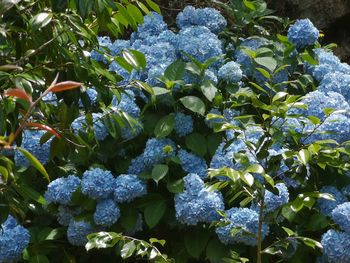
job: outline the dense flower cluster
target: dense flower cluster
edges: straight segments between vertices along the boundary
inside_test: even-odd
[[[224,208],[223,198],[220,192],[215,191],[211,191],[205,187],[203,182],[200,177],[196,174],[189,174],[184,177],[185,190],[181,193],[175,195],[175,204],[176,218],[182,223],[189,225],[195,225],[201,222],[205,222],[210,223],[219,219],[219,215],[216,210],[223,210]]]
[[[322,238],[321,242],[324,250],[324,253],[327,258],[328,262],[332,263],[336,263],[340,262],[349,263],[350,261],[349,251],[350,249],[350,234],[343,232],[336,231],[331,229],[326,232],[322,237]]]
[[[267,190],[265,192],[264,202],[266,209],[267,212],[271,212],[279,208],[283,205],[289,202],[289,194],[287,186],[283,183],[279,183],[274,186],[278,189],[279,193],[278,195],[274,194],[271,192]]]
[[[80,182],[81,184],[80,178],[77,177],[72,175],[67,176],[69,177],[61,177],[55,180],[49,184],[46,192],[44,196],[48,204],[51,203],[56,203],[60,204],[65,205],[69,204],[71,201],[72,195],[80,186]]]
[[[319,36],[319,31],[317,30],[309,19],[300,19],[302,20],[298,20],[289,28],[288,33],[288,39],[298,48],[302,48],[306,46],[315,44]]]
[[[332,212],[332,219],[339,225],[341,229],[349,234],[350,234],[350,202],[345,202],[345,203],[338,205]]]
[[[214,33],[218,33],[224,30],[227,25],[226,19],[220,14],[220,12],[212,8],[197,9],[192,6],[186,6],[184,10],[178,14],[176,21],[179,28],[182,28],[192,26],[204,26]]]
[[[242,243],[251,246],[256,246],[257,242],[258,225],[259,217],[257,212],[251,209],[247,208],[232,208],[225,212],[227,217],[226,219],[229,223],[228,225],[221,227],[216,228],[216,232],[221,242],[225,244],[229,244]],[[262,240],[268,235],[269,231],[269,226],[263,223],[262,230]],[[233,235],[230,232],[235,229],[239,231]]]
[[[337,205],[347,202],[347,199],[336,187],[332,186],[325,186],[320,189],[320,192],[328,193],[332,195],[335,200],[319,199],[318,200],[318,205],[320,210],[324,215],[331,216],[333,209],[337,207]]]
[[[218,74],[219,79],[223,80],[230,83],[235,83],[239,82],[242,78],[242,75],[243,73],[241,69],[239,64],[233,61],[232,61],[225,64],[219,69]]]
[[[106,199],[98,202],[96,206],[96,210],[94,214],[94,220],[96,224],[103,226],[110,226],[112,225],[119,219],[120,215],[120,210],[116,203],[111,199]]]
[[[187,173],[194,173],[198,175],[201,179],[205,179],[207,176],[207,170],[208,168],[205,159],[202,158],[192,153],[190,153],[184,150],[179,150],[178,155],[179,159],[180,159],[183,170]]]
[[[40,140],[45,133],[45,131],[41,130],[25,130],[22,134],[22,142],[21,147],[28,151],[33,155],[43,164],[47,163],[49,161],[50,155],[50,147],[52,139],[50,139],[41,145]],[[14,159],[17,166],[23,166],[27,167],[29,166],[29,162],[25,156],[21,153],[19,151],[15,151]]]
[[[68,240],[72,245],[79,246],[84,246],[87,242],[87,235],[88,235],[96,231],[89,222],[83,221],[79,221],[71,220],[68,226],[67,231],[67,236]]]
[[[0,262],[15,262],[21,259],[22,251],[28,246],[30,238],[29,231],[25,228],[17,223],[16,219],[9,215],[5,222],[1,225],[0,236]]]
[[[193,129],[193,120],[191,116],[190,115],[186,115],[180,112],[178,112],[175,116],[175,127],[174,127],[176,134],[180,137],[182,137],[192,133]]]
[[[114,188],[114,200],[119,203],[125,202],[129,202],[138,197],[145,195],[147,192],[147,188],[145,182],[139,179],[137,175],[127,174],[123,174],[125,175],[120,175],[115,179]]]
[[[120,175],[115,178],[111,172],[100,168],[91,168],[83,173],[82,179],[76,176],[71,175],[67,177],[62,177],[55,180],[49,184],[44,196],[48,204],[57,204],[57,220],[61,225],[68,226],[67,235],[69,242],[73,245],[81,246],[87,242],[86,235],[92,233],[98,229],[89,222],[74,219],[83,213],[91,213],[76,204],[76,200],[73,200],[73,194],[85,196],[77,198],[87,198],[91,200],[96,200],[96,206],[92,217],[95,225],[103,227],[109,227],[118,221],[120,217],[120,209],[118,204],[128,202],[147,193],[147,188],[146,183],[139,179],[137,175],[128,174]],[[137,231],[137,229],[142,228],[142,221],[137,227],[132,231]]]
[[[98,199],[107,198],[112,192],[114,188],[114,178],[111,172],[109,171],[103,170],[99,168],[94,168],[84,172],[82,179],[81,186],[82,193],[87,195],[88,196],[93,199]]]

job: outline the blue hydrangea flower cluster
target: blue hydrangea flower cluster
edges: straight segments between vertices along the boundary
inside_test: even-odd
[[[22,251],[28,246],[30,239],[29,231],[25,228],[17,223],[16,219],[10,215],[9,215],[5,222],[1,225],[0,236],[0,262],[16,262],[21,259]]]
[[[223,54],[222,44],[220,40],[218,39],[217,35],[213,34],[207,27],[201,26],[192,26],[181,29],[178,35],[178,47],[180,52],[184,52],[190,55],[199,61],[203,63],[205,61],[210,58],[219,56]],[[185,55],[182,56],[185,60],[189,60]]]
[[[186,6],[183,11],[178,14],[176,21],[177,25],[180,29],[191,26],[204,26],[208,28],[212,32],[217,34],[224,30],[227,25],[226,19],[222,16],[218,10],[211,8],[196,9],[195,7],[191,6]]]
[[[318,30],[312,23],[309,19],[300,19],[302,20],[298,20],[289,28],[288,33],[288,37],[289,41],[293,43],[298,49],[306,47],[306,46],[315,44],[319,36],[319,32]]]
[[[348,113],[350,110],[350,106],[343,96],[339,93],[331,91],[325,93],[318,90],[307,94],[302,101],[307,105],[307,109],[297,109],[293,108],[288,111],[288,114],[300,114],[303,116],[314,116],[320,119],[324,123],[316,126],[309,121],[308,119],[301,117],[297,119],[289,118],[285,119],[287,120],[283,125],[282,130],[289,130],[293,128],[297,131],[307,134],[312,133],[312,135],[308,137],[305,143],[310,143],[316,140],[329,139],[333,139],[339,142],[343,142],[350,139],[350,117]],[[327,108],[335,110],[331,115],[327,117],[325,110]]]
[[[102,200],[97,203],[95,212],[93,216],[94,218],[95,223],[102,226],[110,226],[112,225],[119,219],[120,215],[120,210],[117,204],[111,199],[105,199],[103,200]]]
[[[332,211],[332,218],[336,224],[337,223],[340,227],[341,229],[349,234],[350,234],[350,202],[346,202],[344,203],[339,205],[335,208]]]
[[[133,91],[129,90],[125,90],[127,91],[121,95],[121,98],[119,102],[115,96],[113,99],[112,104],[115,108],[124,112],[128,114],[137,121],[140,125],[135,125],[134,129],[131,129],[131,127],[122,127],[121,132],[121,137],[124,139],[129,140],[135,137],[141,133],[142,131],[141,122],[140,118],[141,110],[137,104],[136,103],[136,97]]]
[[[231,62],[228,62],[221,67],[218,72],[218,78],[229,83],[235,83],[239,82],[242,78],[243,73],[240,67],[240,64],[237,63],[233,61],[229,61]]]
[[[108,135],[108,131],[101,119],[103,114],[99,113],[93,113],[92,115],[93,129],[95,136],[97,140],[104,140],[107,136]],[[77,118],[72,122],[71,127],[74,133],[77,134],[80,132],[84,133],[85,132],[88,125],[87,125],[86,121],[85,116],[81,116]]]
[[[143,161],[146,167],[150,167],[156,164],[161,163],[167,158],[174,156],[175,156],[176,152],[176,146],[174,142],[172,140],[165,138],[164,139],[150,138],[146,143],[146,145],[143,154]]]
[[[65,205],[69,204],[71,201],[72,196],[75,191],[80,187],[81,180],[77,177],[72,175],[67,176],[69,177],[61,177],[53,181],[49,184],[44,196],[48,204],[53,203],[55,203]]]
[[[329,73],[325,75],[321,82],[319,88],[318,86],[318,90],[326,93],[331,91],[336,92],[344,96],[345,100],[349,103],[350,103],[350,68],[347,74],[339,72]]]
[[[350,263],[350,252],[349,254],[350,246],[350,234],[343,232],[337,231],[332,229],[330,230],[329,230],[322,236],[321,243],[323,247],[323,251],[325,256],[326,256],[329,263],[340,263],[338,262],[346,263]]]
[[[193,129],[193,120],[191,116],[180,112],[177,112],[175,116],[175,125],[174,129],[176,134],[180,137],[182,137],[192,133]]]
[[[191,225],[195,225],[201,222],[206,223],[210,223],[219,219],[219,215],[216,210],[223,210],[224,208],[223,198],[220,192],[216,191],[211,191],[203,185],[205,184],[197,174],[189,174],[184,177],[184,184],[185,188],[184,192],[175,195],[175,206],[176,216],[177,220],[184,224]]]
[[[144,53],[147,62],[146,69],[141,72],[132,71],[131,74],[114,61],[109,66],[109,70],[115,72],[124,79],[118,84],[125,84],[132,79],[136,79],[144,81],[151,85],[159,85],[157,78],[163,74],[168,65],[181,57],[186,58],[182,53],[185,52],[202,62],[209,58],[223,54],[222,45],[216,34],[223,30],[226,26],[226,21],[222,15],[213,8],[195,9],[195,16],[191,16],[191,21],[185,22],[187,16],[193,11],[189,8],[184,13],[180,13],[178,17],[180,31],[178,35],[169,30],[161,15],[152,12],[144,17],[144,21],[131,36],[130,40],[117,40],[113,42],[107,37],[98,37],[99,44],[100,48],[91,52],[91,58],[106,63],[107,61],[103,54],[104,52],[113,56],[119,55],[123,49],[133,49]],[[210,74],[210,79],[215,79],[215,74]]]
[[[92,88],[90,88],[85,91],[85,92],[89,99],[90,104],[93,105],[97,103],[98,92],[96,91],[94,87]],[[79,101],[79,107],[82,108],[83,108],[83,103],[81,99]]]
[[[331,217],[333,209],[337,207],[339,205],[343,203],[347,202],[347,199],[336,187],[332,186],[326,186],[321,188],[320,192],[324,193],[328,193],[332,195],[334,197],[335,201],[322,198],[318,199],[317,203],[321,213],[327,216]]]
[[[58,208],[58,212],[56,216],[57,216],[57,220],[59,223],[60,224],[64,226],[68,226],[71,220],[73,220],[75,215],[76,216],[78,215],[84,210],[80,208],[73,208],[69,206],[64,205],[60,205]]]
[[[140,180],[137,175],[129,174],[123,174],[118,176],[115,180],[114,191],[114,200],[119,203],[128,202],[132,201],[133,200],[138,197],[140,197],[146,194],[147,192],[147,187],[144,181]]]
[[[94,229],[90,223],[85,221],[79,221],[71,220],[68,226],[67,233],[67,238],[70,244],[71,244],[75,246],[84,246],[87,242],[88,241],[87,236],[88,235],[97,231],[98,230]]]
[[[341,62],[338,57],[334,55],[331,51],[320,48],[316,48],[318,49],[314,49],[314,51],[320,64],[313,66],[307,63],[305,65],[305,70],[310,74],[317,80],[321,82],[325,76],[329,73],[350,74],[350,67],[349,65],[345,63],[341,63]],[[342,78],[337,79],[341,82],[342,82]]]
[[[195,173],[202,179],[206,179],[208,174],[207,170],[208,168],[205,159],[202,158],[192,153],[188,153],[188,152],[182,149],[178,151],[178,156],[181,162],[182,167],[184,171],[191,174],[191,173]]]
[[[93,199],[101,199],[106,198],[113,192],[114,186],[114,178],[111,172],[106,170],[102,170],[101,168],[92,168],[92,169],[85,171],[83,175],[81,183],[81,187],[82,193],[87,195],[88,196]]]
[[[24,130],[22,134],[22,141],[21,148],[23,148],[28,151],[38,159],[42,164],[46,164],[49,160],[50,156],[50,149],[52,138],[42,144],[40,144],[40,140],[41,138],[46,132],[42,130]],[[17,166],[21,166],[28,167],[30,164],[26,157],[21,153],[17,150],[18,151],[15,151],[14,159]]]
[[[280,194],[276,195],[271,192],[267,190],[266,190],[265,194],[264,201],[266,208],[267,211],[270,212],[275,210],[279,208],[283,205],[289,202],[289,194],[287,186],[283,183],[279,183],[274,186],[278,189],[279,193]]]
[[[257,243],[258,225],[259,217],[257,212],[251,209],[247,208],[235,208],[235,207],[226,211],[226,219],[229,223],[228,225],[221,227],[216,228],[216,232],[221,242],[225,244],[229,244],[242,243],[251,246],[255,246]],[[269,231],[269,226],[265,223],[263,223],[262,228],[262,240],[268,235]],[[236,234],[231,236],[231,231],[236,228],[238,228],[241,230]]]

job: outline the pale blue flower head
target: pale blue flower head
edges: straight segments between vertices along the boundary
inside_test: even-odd
[[[94,217],[94,221],[97,225],[104,226],[110,226],[112,225],[119,219],[120,215],[120,210],[117,204],[111,199],[103,199],[105,200],[101,200],[97,203],[95,212],[93,216]]]
[[[50,149],[52,138],[42,144],[40,142],[41,137],[46,133],[44,130],[24,130],[22,134],[22,141],[21,148],[23,148],[28,151],[38,159],[42,164],[46,164],[49,160],[50,156]],[[14,159],[17,166],[21,166],[28,167],[30,164],[26,157],[21,153],[17,150],[15,153]]]
[[[74,245],[75,246],[83,246],[88,242],[87,235],[88,235],[96,231],[91,225],[89,222],[83,221],[79,221],[71,220],[68,226],[67,231],[67,238],[70,244]]]
[[[137,175],[131,174],[123,174],[116,177],[114,185],[114,200],[119,203],[128,202],[130,202],[136,198],[144,195],[147,194],[147,186],[145,182],[140,179]]]
[[[293,43],[298,49],[306,47],[306,46],[315,44],[319,36],[319,32],[318,30],[312,23],[309,19],[300,19],[302,20],[298,20],[289,28],[288,33],[288,37],[289,41]]]
[[[56,203],[64,205],[70,204],[73,193],[80,187],[81,182],[80,178],[77,177],[73,175],[69,175],[68,177],[61,177],[49,183],[47,190],[44,195],[45,198],[47,203]]]
[[[241,243],[245,244],[249,246],[254,246],[257,244],[257,240],[259,220],[259,216],[257,212],[251,209],[247,208],[232,208],[226,212],[226,220],[228,220],[229,224],[225,226],[216,228],[216,232],[220,241],[225,244],[230,244]],[[263,223],[262,228],[262,240],[268,235],[269,231],[269,226],[265,223]],[[235,228],[239,228],[241,230],[234,235],[231,235],[231,231]]]
[[[183,137],[193,132],[193,120],[191,116],[180,112],[177,112],[175,116],[175,125],[174,130],[175,128],[175,132],[179,137]]]
[[[176,20],[177,24],[180,29],[190,26],[204,26],[208,28],[211,32],[215,33],[219,33],[224,30],[227,25],[226,19],[221,15],[219,11],[213,8],[199,8],[197,9],[192,6],[186,6],[183,11],[179,13]]]
[[[22,226],[17,224],[17,222],[10,214],[6,221],[1,225],[0,236],[0,262],[16,262],[21,260],[22,255],[22,251],[29,245],[30,235],[28,230]]]
[[[333,209],[332,214],[332,218],[336,224],[337,223],[340,227],[341,229],[349,234],[350,234],[350,202],[346,202],[342,204],[340,204],[335,208]]]
[[[322,198],[318,199],[317,203],[321,213],[327,216],[331,216],[333,209],[337,207],[340,204],[347,202],[347,199],[336,187],[332,186],[325,186],[321,188],[320,192],[324,193],[328,193],[332,195],[335,200],[335,201]]]
[[[184,184],[185,188],[184,192],[175,195],[175,206],[176,216],[177,220],[184,224],[191,225],[195,225],[201,222],[204,223],[210,223],[219,219],[219,215],[216,210],[223,210],[224,208],[223,198],[220,192],[216,191],[211,191],[203,185],[204,183],[197,174],[188,174],[184,179]]]
[[[218,74],[219,79],[223,80],[229,83],[235,83],[239,82],[242,78],[242,75],[243,73],[239,64],[233,61],[231,61],[225,64],[219,69]]]
[[[84,172],[83,175],[81,185],[82,193],[88,196],[93,199],[102,199],[106,198],[111,194],[112,194],[114,187],[114,178],[111,172],[107,170],[103,170],[100,168],[91,168],[91,169]]]
[[[323,250],[324,254],[327,258],[329,263],[350,263],[350,235],[344,232],[337,231],[332,229],[330,229],[322,236],[321,243],[323,247]]]
[[[175,156],[176,151],[176,147],[175,143],[171,140],[166,138],[162,139],[154,138],[150,138],[146,143],[145,149],[143,155],[144,164],[148,167],[149,167],[155,164],[162,163],[166,158],[170,157]]]
[[[208,173],[207,170],[208,168],[205,159],[202,158],[192,153],[188,153],[187,151],[183,150],[179,150],[178,152],[178,156],[181,162],[182,167],[184,171],[191,174],[192,173],[198,174],[201,179],[205,179],[206,178]]]

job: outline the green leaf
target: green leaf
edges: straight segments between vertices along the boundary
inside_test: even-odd
[[[200,87],[201,90],[204,95],[209,101],[213,101],[217,92],[217,89],[210,80],[205,80],[201,86]]]
[[[208,242],[209,236],[207,232],[205,231],[197,231],[194,233],[190,233],[186,235],[185,234],[184,242],[187,252],[193,257],[197,259],[199,259],[205,248]]]
[[[42,28],[49,24],[52,19],[53,16],[52,13],[50,13],[42,12],[33,17],[30,22],[31,25],[33,30],[37,30]]]
[[[164,73],[164,76],[169,80],[174,80],[172,81],[181,80],[184,73],[186,64],[181,60],[178,60],[174,62],[167,67]]]
[[[13,186],[16,190],[18,192],[25,198],[28,198],[33,200],[43,205],[46,205],[46,201],[42,195],[26,184],[24,183],[19,184],[21,185],[13,185]]]
[[[300,240],[306,245],[314,249],[317,247],[320,249],[324,248],[323,247],[321,243],[317,241],[310,238],[304,237],[295,237]]]
[[[180,100],[185,107],[190,110],[194,112],[204,116],[206,110],[204,102],[199,98],[194,96],[186,96],[180,99]]]
[[[281,226],[283,227],[282,228],[288,235],[289,236],[294,236],[295,234],[295,232],[290,229],[286,227]]]
[[[211,262],[214,261],[218,261],[218,262],[227,255],[228,251],[227,247],[218,240],[219,239],[214,238],[209,241],[209,242],[206,249],[206,256]]]
[[[144,213],[145,221],[149,228],[154,228],[152,227],[156,226],[163,216],[166,210],[166,204],[164,200],[155,200],[155,201],[147,205],[144,211]]]
[[[277,65],[277,61],[274,58],[270,57],[258,57],[254,59],[256,63],[260,65],[265,67],[272,72],[276,69]]]
[[[134,68],[138,70],[145,69],[146,67],[146,60],[144,54],[136,50],[128,49],[130,50],[125,50],[122,52],[124,60],[127,62]]]
[[[257,10],[256,9],[256,8],[253,2],[247,0],[243,0],[244,5],[249,9],[253,11]]]
[[[167,188],[169,192],[174,193],[178,193],[183,192],[184,188],[184,183],[182,179],[180,179],[173,181],[169,181],[167,184]]]
[[[299,151],[297,155],[297,157],[305,166],[308,163],[311,157],[310,153],[307,149],[303,149]]]
[[[201,134],[197,133],[193,133],[185,137],[186,147],[195,153],[201,156],[205,156],[207,150],[206,143],[207,145],[205,137]]]
[[[33,255],[35,256],[31,256],[29,262],[32,263],[48,263],[50,262],[48,258],[44,255]]]
[[[139,24],[142,24],[144,19],[142,14],[140,10],[135,6],[133,4],[129,4],[126,9],[130,16],[134,18],[133,19]]]
[[[160,8],[159,7],[156,3],[151,0],[146,0],[146,2],[149,6],[151,9],[152,9],[156,12],[160,14],[161,12]]]
[[[50,182],[50,179],[48,174],[44,167],[35,156],[34,157],[31,153],[24,149],[19,147],[15,148],[20,151],[34,167]]]
[[[270,79],[271,79],[271,77],[270,73],[266,70],[262,68],[257,67],[256,70],[258,70],[265,78]]]
[[[124,259],[128,258],[132,256],[136,249],[136,246],[133,240],[131,241],[130,241],[124,244],[121,250],[121,257]]]
[[[240,175],[241,180],[243,180],[247,185],[252,186],[254,183],[254,179],[253,175],[252,175],[249,173],[244,173]]]
[[[287,96],[289,94],[286,92],[279,92],[273,97],[272,101],[274,102],[278,100]]]
[[[170,114],[162,118],[158,121],[154,131],[155,136],[159,138],[163,138],[167,136],[173,131],[175,124],[175,116],[174,114]]]
[[[157,183],[163,178],[165,177],[169,170],[169,167],[167,165],[161,164],[156,164],[152,170],[152,176],[153,180]]]

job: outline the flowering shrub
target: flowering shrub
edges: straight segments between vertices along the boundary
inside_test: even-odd
[[[93,75],[92,79],[82,78],[83,83],[54,81],[45,91],[25,88],[5,91],[4,103],[28,113],[19,118],[20,112],[4,107],[10,114],[0,143],[10,156],[0,158],[0,189],[8,189],[8,197],[0,192],[0,201],[6,203],[5,218],[1,215],[4,231],[0,238],[0,248],[11,243],[14,250],[0,250],[0,262],[15,261],[22,256],[26,261],[38,256],[44,261],[114,261],[116,254],[128,261],[131,256],[141,256],[155,262],[268,262],[287,261],[350,262],[349,250],[350,124],[349,65],[344,64],[319,42],[319,32],[307,18],[290,24],[270,14],[263,1],[232,1],[221,12],[212,8],[197,8],[189,6],[179,13],[176,20],[177,28],[169,28],[159,13],[158,6],[149,0],[145,1],[155,12],[151,12],[140,2],[140,9],[149,11],[144,17],[134,5],[117,5],[113,12],[113,26],[118,17],[123,25],[132,12],[134,31],[127,40],[102,35],[98,36],[96,44],[91,45],[88,36],[72,42],[82,53],[74,62]],[[8,212],[24,219],[28,230],[14,223]],[[50,180],[48,184],[36,176],[39,172]],[[264,22],[270,19],[276,20],[274,29]],[[22,233],[13,237],[10,227]],[[65,77],[84,76],[66,72]],[[109,23],[108,29],[118,30]]]

